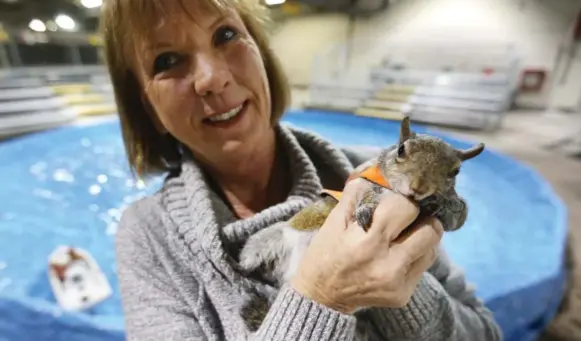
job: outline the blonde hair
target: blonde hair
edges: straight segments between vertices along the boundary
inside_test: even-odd
[[[127,47],[132,40],[145,36],[150,28],[164,17],[164,3],[168,0],[108,0],[103,3],[100,21],[100,29],[103,40],[103,53],[113,87],[126,153],[130,167],[139,176],[143,176],[168,171],[172,165],[180,161],[179,143],[172,137],[158,131],[152,118],[147,112],[142,101],[140,85],[131,67],[134,52]],[[278,122],[290,103],[290,88],[286,76],[278,59],[269,46],[267,30],[268,18],[263,6],[251,0],[206,0],[202,4],[218,11],[233,9],[237,11],[250,34],[254,39],[262,55],[270,90],[272,123]],[[182,2],[187,0],[177,0],[183,6]]]

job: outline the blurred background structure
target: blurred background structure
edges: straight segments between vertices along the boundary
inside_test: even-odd
[[[461,187],[474,203],[475,217],[464,232],[447,240],[446,246],[475,281],[502,324],[507,340],[581,340],[581,113],[581,0],[266,0],[272,17],[271,44],[283,63],[293,87],[293,103],[287,121],[318,131],[341,143],[367,144],[386,143],[396,135],[397,121],[407,114],[425,130],[446,136],[450,141],[483,140],[491,151],[462,175]],[[101,39],[96,31],[101,0],[0,0],[0,195],[0,340],[122,340],[123,330],[116,287],[112,242],[116,222],[123,207],[160,183],[146,185],[132,178],[127,170],[116,121],[116,108],[109,78],[100,58]],[[75,242],[92,253],[112,284],[114,295],[99,307],[81,312],[66,312],[59,307],[49,286],[47,260],[55,246]],[[481,243],[482,250],[466,244],[469,240]],[[42,330],[35,334],[35,319],[42,322]]]

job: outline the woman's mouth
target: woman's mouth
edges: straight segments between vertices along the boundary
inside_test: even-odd
[[[246,101],[238,106],[228,111],[221,114],[215,115],[212,116],[205,119],[208,123],[214,124],[218,124],[223,122],[227,122],[232,120],[241,114],[246,105]]]
[[[209,120],[213,122],[225,121],[230,119],[236,116],[241,110],[243,106],[244,105],[241,105],[224,113],[210,117]]]

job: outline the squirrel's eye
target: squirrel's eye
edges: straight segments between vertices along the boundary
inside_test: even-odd
[[[454,169],[450,174],[450,177],[454,177],[458,175],[460,171],[459,167],[458,169]]]
[[[404,144],[402,144],[398,147],[397,154],[398,152],[398,157],[403,157],[405,153],[405,148]]]

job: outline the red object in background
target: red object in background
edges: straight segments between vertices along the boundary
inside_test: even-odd
[[[573,39],[576,41],[581,41],[581,11],[580,11],[577,17],[577,18],[574,31],[573,34]]]
[[[493,72],[494,74],[494,69],[490,68],[491,67],[487,67],[482,70],[482,71],[484,74],[488,76],[492,74]]]
[[[522,74],[520,88],[521,91],[526,92],[537,92],[541,90],[544,84],[546,76],[546,71],[542,69],[525,69]]]

